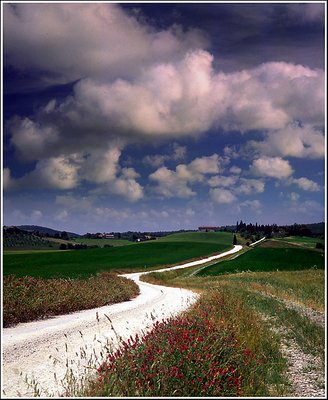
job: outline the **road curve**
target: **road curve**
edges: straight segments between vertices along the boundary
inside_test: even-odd
[[[172,316],[186,309],[197,300],[197,294],[184,289],[153,285],[139,280],[140,276],[149,272],[143,272],[122,275],[135,281],[140,286],[140,294],[133,300],[112,305],[73,313],[43,320],[26,323],[21,323],[14,327],[2,329],[2,397],[31,397],[37,392],[42,397],[53,396],[57,397],[65,391],[65,374],[69,371],[78,379],[87,375],[94,365],[99,365],[104,356],[102,352],[103,346],[115,347],[119,336],[125,338],[150,328],[155,321]],[[158,270],[162,271],[189,267],[205,263],[239,251],[243,247],[237,245],[231,250],[217,255],[171,267]],[[33,386],[28,386],[25,379]]]

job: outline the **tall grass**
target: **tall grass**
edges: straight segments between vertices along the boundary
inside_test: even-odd
[[[112,273],[102,273],[84,280],[76,279],[42,279],[30,277],[17,277],[13,275],[5,276],[3,280],[3,325],[6,327],[22,322],[26,322],[51,316],[64,314],[75,311],[93,308],[129,300],[139,294],[139,287],[131,280],[116,275]]]
[[[316,322],[301,313],[301,308],[293,308],[295,303],[302,307],[312,307],[313,310],[324,311],[325,305],[325,271],[315,269],[295,271],[249,272],[203,277],[192,275],[196,268],[190,268],[189,271],[177,270],[164,273],[151,273],[141,279],[155,283],[188,288],[205,294],[218,290],[225,299],[225,306],[220,308],[215,315],[220,315],[233,327],[238,337],[245,341],[249,347],[256,350],[255,354],[263,354],[271,360],[264,365],[267,370],[266,382],[269,395],[274,396],[272,390],[277,391],[282,390],[282,395],[288,394],[288,383],[283,383],[284,367],[284,360],[279,358],[276,352],[271,350],[273,345],[278,344],[284,338],[294,341],[299,347],[303,353],[319,357],[317,365],[309,365],[310,370],[322,370],[325,353],[325,331],[321,323]]]
[[[231,274],[226,276],[222,276],[221,280],[227,280],[231,282],[236,282],[236,284],[247,286],[248,290],[254,290],[264,294],[272,295],[284,300],[290,301],[306,307],[309,307],[320,312],[324,312],[325,298],[325,272],[322,270],[310,269],[312,270],[290,271],[260,272],[252,272],[236,274]]]
[[[205,296],[189,311],[178,317],[156,322],[152,330],[140,337],[135,336],[122,343],[119,349],[108,354],[107,360],[98,367],[98,379],[91,382],[80,395],[85,396],[105,397],[120,396],[126,397],[137,396],[162,396],[167,397],[180,396],[184,397],[201,396],[264,396],[271,393],[280,394],[284,392],[285,381],[281,376],[286,364],[279,352],[277,343],[259,323],[256,315],[243,307],[242,303],[235,301],[229,292],[213,291]],[[231,315],[240,316],[243,322],[242,330]]]

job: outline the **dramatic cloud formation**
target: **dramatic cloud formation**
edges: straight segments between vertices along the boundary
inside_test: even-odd
[[[323,112],[323,93],[317,89],[323,80],[323,74],[303,67],[277,63],[262,66],[254,70],[237,73],[215,75],[211,65],[212,57],[205,51],[190,52],[178,65],[158,65],[141,76],[138,82],[118,80],[111,84],[97,83],[89,79],[82,80],[74,87],[74,95],[58,105],[53,101],[38,113],[38,123],[26,118],[15,117],[10,123],[11,143],[22,160],[37,160],[47,156],[51,158],[71,157],[93,147],[90,158],[85,156],[81,168],[85,179],[98,183],[105,182],[115,174],[103,149],[113,142],[120,141],[121,149],[126,144],[140,140],[145,135],[150,138],[165,137],[169,138],[199,134],[218,124],[224,128],[245,131],[253,129],[265,129],[267,138],[262,142],[253,142],[252,146],[264,155],[295,156],[313,158],[323,157],[324,151],[324,141],[322,133],[309,125],[296,127],[290,123],[296,119],[322,124]],[[285,161],[278,157],[266,157],[254,161],[253,169],[257,174],[282,178],[291,175],[292,171]],[[124,192],[123,188],[132,188],[133,181],[119,183],[116,193]],[[65,183],[56,186],[64,189],[74,187],[65,179]],[[304,98],[318,107],[304,107]],[[176,192],[188,196],[194,193],[185,189]],[[165,158],[152,159],[160,166]],[[41,171],[37,168],[35,174]]]
[[[145,70],[144,74],[132,82],[120,79],[110,83],[100,83],[88,78],[80,81],[74,86],[74,96],[57,105],[53,102],[39,112],[39,126],[26,119],[16,119],[12,124],[12,142],[20,153],[24,154],[25,148],[31,148],[37,141],[37,145],[32,155],[55,145],[63,146],[57,132],[60,127],[61,135],[67,139],[66,132],[70,132],[67,147],[79,135],[79,145],[86,145],[91,133],[104,140],[109,140],[115,134],[123,140],[135,140],[136,136],[165,137],[171,138],[187,135],[198,135],[217,125],[227,130],[275,130],[276,139],[271,140],[278,142],[283,129],[289,130],[305,144],[315,137],[314,148],[305,151],[310,154],[320,152],[320,134],[308,125],[304,131],[289,127],[296,120],[322,126],[324,113],[324,95],[322,89],[324,82],[323,71],[316,71],[300,66],[283,63],[275,63],[265,64],[253,70],[227,74],[220,73],[215,74],[212,66],[213,56],[202,50],[190,52],[178,63],[160,64]],[[43,136],[40,145],[38,140],[39,136]]]
[[[189,49],[206,47],[206,41],[203,35],[197,30],[190,30],[184,33],[179,26],[174,26],[170,29],[159,31],[139,22],[135,17],[126,13],[117,4],[96,4],[62,3],[50,4],[7,4],[4,8],[5,41],[4,54],[6,63],[24,71],[34,69],[41,71],[41,77],[49,83],[70,82],[87,76],[108,79],[116,78],[117,76],[132,77],[141,72],[146,65],[153,63],[154,59],[161,62],[178,58]]]

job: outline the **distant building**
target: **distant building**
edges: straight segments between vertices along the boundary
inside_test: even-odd
[[[156,240],[156,237],[154,236],[149,235],[145,235],[145,239],[148,240]]]
[[[198,230],[201,232],[214,232],[216,231],[216,227],[210,226],[202,226],[198,227]]]
[[[115,237],[116,236],[112,233],[99,233],[99,232],[95,234],[95,237],[97,238],[104,239],[102,238],[109,239],[114,239]]]

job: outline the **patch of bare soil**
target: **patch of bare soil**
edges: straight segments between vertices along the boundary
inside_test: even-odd
[[[298,397],[321,397],[325,398],[325,378],[324,369],[320,359],[309,354],[305,354],[293,340],[284,337],[282,341],[281,347],[283,355],[288,359],[288,366],[287,375],[293,389],[293,396]]]

